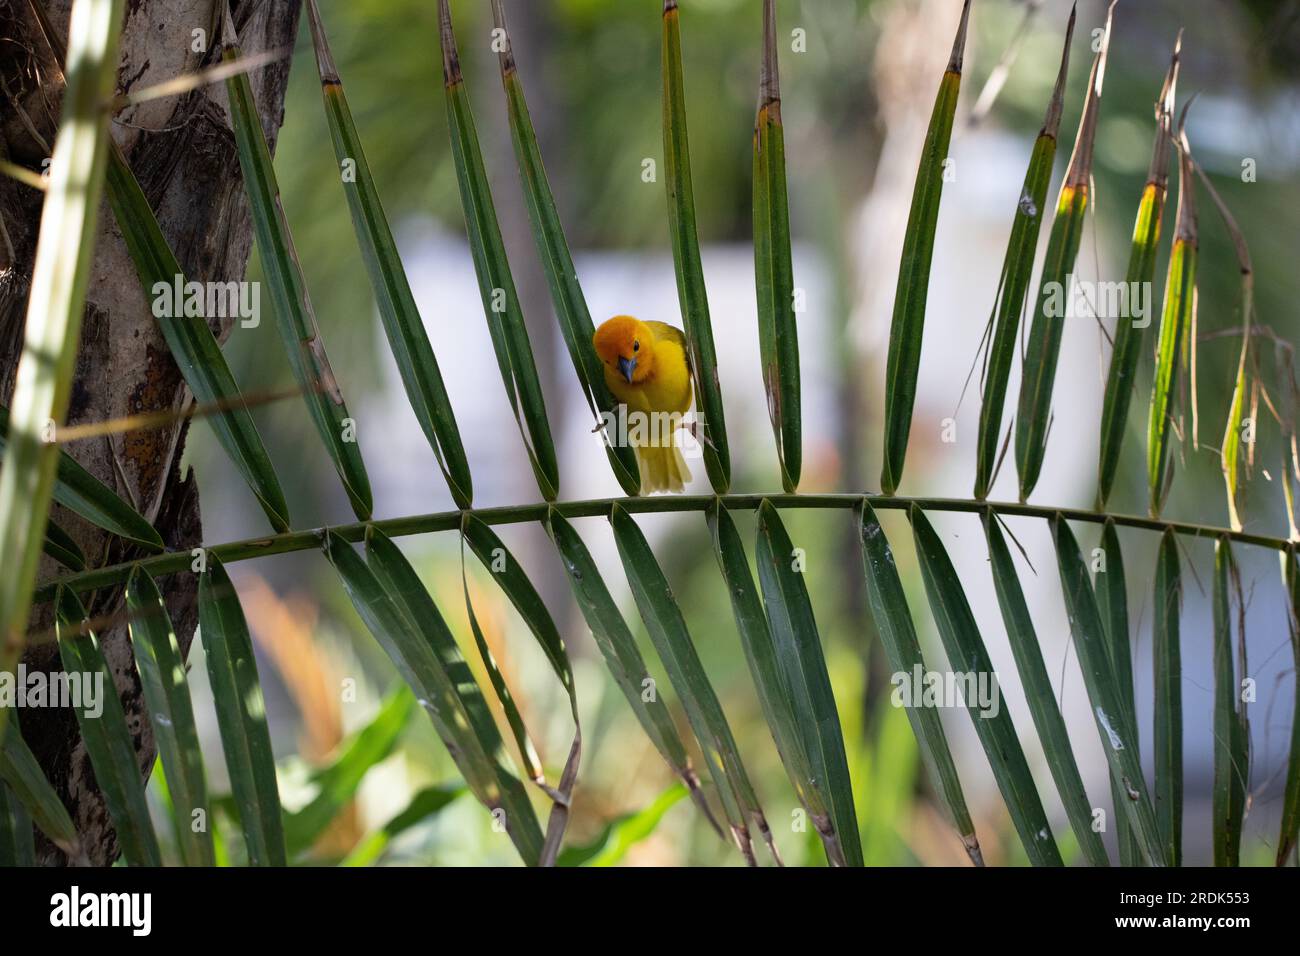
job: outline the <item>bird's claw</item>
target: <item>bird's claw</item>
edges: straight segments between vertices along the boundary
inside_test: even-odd
[[[717,447],[712,441],[704,432],[701,421],[697,420],[693,420],[684,424],[684,427],[696,441],[711,448],[716,451]]]

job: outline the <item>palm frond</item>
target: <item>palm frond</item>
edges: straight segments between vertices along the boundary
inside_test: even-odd
[[[1183,736],[1182,673],[1180,635],[1180,616],[1182,608],[1182,584],[1178,545],[1174,535],[1167,532],[1161,539],[1155,578],[1153,638],[1154,703],[1153,732],[1155,761],[1153,784],[1153,798],[1157,821],[1168,858],[1173,866],[1182,866],[1183,781]]]
[[[756,687],[764,715],[783,765],[798,798],[817,831],[832,865],[843,866],[846,862],[831,817],[824,782],[814,772],[800,729],[770,624],[750,570],[748,558],[733,519],[725,507],[719,504],[709,508],[707,516],[716,555],[726,584],[745,656]]]
[[[1254,450],[1242,433],[1249,405],[1266,402],[1281,430],[1288,516],[1296,461],[1293,348],[1276,337],[1278,397],[1263,386],[1254,325],[1254,274],[1244,237],[1183,134],[1172,129],[1181,35],[1156,104],[1156,145],[1136,216],[1126,281],[1129,291],[1154,277],[1172,146],[1178,155],[1180,195],[1148,412],[1147,515],[1111,510],[1144,335],[1133,314],[1119,320],[1102,402],[1096,508],[1028,504],[1044,469],[1068,292],[1092,195],[1093,157],[1112,22],[1099,32],[1072,158],[1061,187],[1030,323],[1014,424],[1003,425],[1006,399],[1056,152],[1075,17],[1071,13],[1056,79],[1021,188],[986,333],[973,496],[964,499],[900,496],[921,366],[928,288],[972,4],[965,0],[924,141],[904,236],[885,372],[882,492],[796,493],[803,469],[801,373],[774,0],[765,0],[758,106],[753,133],[752,223],[760,371],[785,493],[731,493],[732,467],[692,182],[679,2],[664,0],[661,24],[662,126],[670,243],[711,494],[642,498],[633,448],[606,433],[605,454],[626,497],[561,502],[559,459],[472,112],[446,0],[437,8],[452,162],[493,353],[543,501],[475,509],[469,459],[314,1],[307,8],[328,127],[356,240],[406,397],[451,491],[455,510],[378,519],[350,415],[317,328],[247,73],[276,54],[242,58],[229,7],[222,4],[221,64],[124,98],[110,98],[119,7],[115,0],[74,0],[64,113],[49,178],[12,415],[0,408],[0,629],[0,673],[12,670],[25,643],[52,635],[64,669],[105,683],[103,714],[77,713],[79,733],[127,863],[160,865],[164,852],[150,818],[140,757],[97,634],[124,622],[158,749],[158,791],[175,830],[174,854],[191,866],[229,862],[220,829],[236,818],[251,865],[283,865],[302,858],[355,797],[370,770],[395,752],[417,707],[428,715],[465,787],[443,781],[415,792],[406,807],[333,862],[357,866],[381,860],[394,839],[471,793],[526,865],[616,865],[687,794],[720,837],[709,785],[734,844],[752,865],[756,837],[781,864],[745,737],[700,654],[702,630],[669,584],[668,550],[651,546],[638,515],[703,514],[764,720],[793,793],[832,866],[859,866],[906,842],[892,805],[910,794],[919,762],[932,800],[977,866],[985,857],[942,719],[923,691],[939,677],[966,682],[960,697],[1028,862],[1048,867],[1064,863],[1020,735],[1032,724],[1082,858],[1096,867],[1110,863],[1011,547],[1008,517],[1028,518],[1049,530],[1071,636],[1111,782],[1120,864],[1164,866],[1183,863],[1182,575],[1180,539],[1213,541],[1213,857],[1221,866],[1240,863],[1251,788],[1244,589],[1235,548],[1258,547],[1280,554],[1292,644],[1300,661],[1300,574],[1295,540],[1243,522],[1240,504]],[[254,229],[291,371],[357,520],[293,531],[281,485],[212,329],[201,316],[160,315],[160,330],[203,416],[273,527],[273,535],[179,550],[150,524],[159,506],[134,508],[57,446],[59,440],[173,426],[182,415],[134,416],[63,428],[100,192],[106,190],[144,290],[186,280],[142,187],[105,131],[112,106],[223,79]],[[248,621],[225,564],[320,548],[364,626],[403,678],[370,719],[309,775],[310,799],[285,813]],[[604,664],[650,743],[678,782],[632,812],[612,814],[579,845],[565,848],[584,737],[572,651],[535,581],[495,528],[523,523],[545,529]],[[1197,175],[1220,211],[1239,255],[1242,339],[1221,448],[1229,526],[1164,517],[1190,384],[1192,452],[1202,452],[1196,436]],[[548,180],[499,0],[492,7],[507,122],[535,246],[584,403],[596,419],[618,411],[591,343],[593,323]],[[839,516],[861,551],[867,633],[877,634],[897,699],[837,701],[828,661],[837,659],[814,610],[814,579],[786,521],[807,510]],[[0,728],[0,863],[36,863],[35,826],[75,862],[85,859],[76,826],[13,721]],[[574,733],[563,764],[543,759],[548,743],[493,623],[466,549],[509,601],[565,695]],[[972,587],[931,518],[938,513],[979,517],[1000,615],[1030,718],[1013,717],[997,686],[988,627],[972,610]],[[199,626],[232,795],[210,797],[184,658],[161,581],[197,573]],[[1126,572],[1132,531],[1161,535],[1152,580],[1152,785],[1141,764],[1135,674],[1142,670]],[[471,667],[433,594],[393,539],[442,532],[457,536],[467,628],[482,664]],[[637,627],[572,521],[605,518],[653,655],[643,656]],[[1300,827],[1300,722],[1293,718],[1276,862],[1290,859]],[[909,602],[898,557],[914,558],[948,671],[926,663],[916,598]],[[1010,439],[1014,438],[1020,502],[986,501]],[[82,526],[49,522],[51,500],[111,535],[102,551],[83,548]],[[879,518],[883,511],[906,514],[913,550],[896,555]],[[1100,530],[1090,571],[1072,524]],[[736,517],[755,515],[754,573]],[[35,588],[40,551],[65,566]],[[57,62],[64,57],[41,11],[37,15]]]
[[[101,650],[98,635],[89,628],[87,612],[75,595],[62,590],[56,600],[57,634],[62,662],[65,672],[79,674],[83,681],[93,681],[101,690],[102,710],[98,715],[86,707],[75,708],[82,739],[117,833],[124,857],[132,866],[161,866],[161,853],[149,814],[144,787],[136,762],[134,747],[113,676]]]
[[[53,149],[30,287],[23,344],[10,405],[9,430],[4,467],[0,469],[0,550],[7,572],[0,576],[0,671],[11,671],[21,653],[58,465],[57,449],[43,439],[49,424],[63,420],[69,401],[109,141],[108,118],[101,109],[115,82],[122,0],[75,0],[68,29],[70,55],[63,98],[63,119]],[[8,708],[0,708],[0,734],[5,730]]]
[[[760,503],[757,547],[758,576],[779,662],[816,780],[825,780],[832,822],[847,866],[863,866],[863,856],[842,730],[808,590],[801,569],[800,553],[794,546],[775,507],[768,500]]]
[[[618,416],[618,403],[605,384],[602,364],[591,345],[595,330],[551,190],[519,75],[501,0],[492,0],[495,27],[503,32],[499,60],[513,146],[530,222],[561,332],[585,400],[598,426],[609,416]],[[632,448],[602,429],[607,456],[618,482],[626,494],[637,495],[640,485],[639,469]]]
[[[267,142],[248,76],[239,72],[226,80],[232,122],[259,251],[270,287],[274,316],[294,378],[302,390],[311,418],[337,472],[355,514],[363,520],[371,515],[373,504],[369,481],[355,436],[355,421],[351,418],[321,337],[280,195]],[[222,57],[232,63],[242,55],[227,1],[222,28]]]
[[[759,106],[754,129],[753,223],[759,342],[769,416],[776,441],[783,488],[792,494],[798,486],[802,465],[801,405],[798,336],[786,176],[784,125],[782,116],[776,38],[776,0],[764,0],[763,59],[760,81]]]
[[[941,194],[949,163],[949,148],[960,85],[971,3],[965,0],[953,48],[938,91],[923,147],[905,234],[891,325],[886,377],[885,439],[881,488],[887,494],[895,493],[901,481],[909,439],[919,371],[927,297]]]
[[[279,791],[265,704],[248,627],[237,593],[220,559],[208,552],[199,585],[199,631],[203,643],[224,754],[250,864],[256,866],[285,866],[287,859]]]
[[[1062,865],[1062,860],[1009,713],[999,705],[996,689],[991,697],[992,708],[984,698],[966,691],[964,701],[1025,851],[1034,865]],[[922,509],[913,506],[909,515],[930,606],[952,668],[966,679],[985,682],[995,681],[995,672],[956,571],[936,531]]]
[[[326,115],[355,232],[388,341],[412,409],[436,457],[453,498],[460,507],[471,507],[473,492],[469,466],[447,390],[413,296],[356,127],[328,43],[315,0],[310,0],[307,11]]]
[[[550,502],[559,494],[559,469],[541,387],[518,296],[505,249],[463,77],[447,0],[438,1],[445,95],[452,150],[469,240],[485,315],[500,373],[542,496]]]
[[[129,581],[125,593],[133,651],[162,765],[166,769],[168,790],[174,813],[174,828],[183,864],[190,866],[214,866],[214,851],[210,829],[203,824],[210,812],[203,761],[183,656],[166,605],[156,583],[144,572],[136,572]]]
[[[703,456],[710,482],[716,493],[725,495],[731,484],[731,464],[708,299],[700,253],[688,139],[679,7],[677,0],[664,0],[662,48],[664,156],[669,228],[682,317],[702,429]]]
[[[1105,69],[1111,36],[1113,10],[1117,0],[1112,0],[1090,73],[1087,92],[1071,159],[1058,195],[1054,219],[1041,272],[1036,306],[1024,355],[1015,434],[1015,454],[1022,501],[1028,500],[1038,481],[1045,457],[1055,379],[1064,331],[1064,321],[1068,316],[1071,278],[1081,244],[1091,186],[1093,158]]]

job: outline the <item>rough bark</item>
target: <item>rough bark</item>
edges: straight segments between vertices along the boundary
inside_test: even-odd
[[[151,101],[124,110],[115,117],[114,131],[188,278],[206,281],[242,280],[251,246],[251,228],[222,86],[216,85],[183,96]],[[159,332],[116,224],[106,204],[102,210],[68,423],[95,421],[148,411],[183,408],[192,400]],[[188,427],[180,423],[167,429],[131,432],[69,445],[67,451],[153,521],[169,548],[191,548],[202,539],[197,486],[179,467]],[[0,0],[0,152],[15,161],[39,170],[54,138],[60,93],[55,66],[24,0]],[[127,0],[118,79],[120,93],[145,87],[215,61],[219,5],[211,0]],[[117,842],[71,710],[36,710],[22,713],[22,732],[67,805],[93,865],[109,865],[119,854]],[[8,403],[19,353],[41,203],[40,194],[0,177],[0,401]],[[102,628],[103,646],[133,734],[142,774],[147,775],[156,757],[153,736],[124,626]],[[292,47],[297,28],[299,0],[231,1],[244,52]],[[273,145],[282,119],[288,59],[254,72],[252,82],[267,136]],[[57,506],[52,517],[79,542],[92,564],[127,560],[133,555],[121,543]],[[178,574],[162,584],[177,635],[186,653],[196,626],[196,579]],[[87,603],[92,615],[111,617],[121,613],[122,593],[117,590],[95,593]],[[58,651],[47,642],[28,649],[26,667],[59,670]],[[65,32],[71,0],[34,0],[44,4],[58,32]],[[55,847],[43,842],[39,859],[48,865],[66,862]],[[38,632],[48,624],[48,608],[35,610],[31,627]],[[214,320],[214,329],[224,341],[233,320]],[[47,559],[41,577],[50,578],[59,572]]]

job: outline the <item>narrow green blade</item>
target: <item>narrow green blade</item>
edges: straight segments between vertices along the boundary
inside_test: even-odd
[[[975,497],[982,501],[989,492],[998,465],[1003,413],[1011,368],[1016,354],[1021,318],[1026,305],[1048,189],[1057,148],[1065,81],[1068,73],[1069,54],[1076,14],[1073,9],[1068,23],[1059,72],[1042,127],[1033,147],[1017,205],[1005,255],[996,299],[990,319],[991,334],[982,380],[982,402],[978,436]]]
[[[237,592],[221,562],[209,551],[199,585],[199,616],[200,630],[227,768],[250,862],[254,866],[286,866],[286,853],[275,764],[264,701],[251,640]]]
[[[1117,812],[1125,814],[1138,840],[1148,865],[1160,866],[1168,865],[1134,740],[1126,732],[1123,695],[1111,663],[1106,629],[1077,540],[1065,519],[1058,514],[1052,521],[1052,529],[1065,604],[1089,700],[1103,749],[1111,772],[1120,781],[1123,798]]]
[[[394,543],[380,531],[372,528],[367,536],[364,564],[342,540],[328,540],[327,555],[345,581],[369,606],[363,618],[439,728],[448,728],[455,748],[463,746],[454,736],[469,726],[475,736],[471,746],[465,747],[474,761],[465,776],[485,804],[494,810],[499,802],[495,796],[505,787],[515,788],[518,784],[504,770],[509,761],[500,733],[486,699],[445,620],[417,573]],[[381,629],[371,626],[372,619],[383,625]],[[386,601],[394,605],[391,611],[382,604]]]
[[[797,796],[812,820],[832,865],[845,866],[844,855],[832,822],[822,781],[816,776],[805,748],[790,694],[778,658],[778,653],[758,589],[755,585],[744,547],[731,515],[716,501],[708,509],[707,516],[715,551],[728,591],[741,642],[762,709],[784,767]]]
[[[764,39],[759,101],[753,140],[753,223],[759,336],[763,378],[767,395],[769,416],[776,441],[783,486],[787,492],[795,492],[800,478],[802,457],[799,358],[788,203],[784,137],[778,67],[775,0],[764,0]]]
[[[215,864],[211,832],[205,823],[210,815],[201,749],[186,674],[186,665],[162,596],[152,578],[143,569],[134,570],[126,590],[130,636],[158,750],[165,772],[173,809],[175,831],[182,862],[188,866],[211,866]]]
[[[689,721],[719,789],[735,841],[749,863],[754,864],[749,825],[755,827],[775,857],[777,853],[771,833],[721,705],[696,650],[680,608],[644,534],[627,511],[615,503],[610,516],[618,551],[640,614],[671,683],[681,699]]]
[[[1242,272],[1242,309],[1243,323],[1242,342],[1222,445],[1222,469],[1225,481],[1230,524],[1234,531],[1241,531],[1243,527],[1237,494],[1243,482],[1243,459],[1249,460],[1249,454],[1243,446],[1243,418],[1247,401],[1248,380],[1247,371],[1251,354],[1254,321],[1253,300],[1253,276],[1248,262]]]
[[[1179,206],[1165,289],[1148,420],[1148,451],[1147,468],[1151,515],[1159,515],[1171,484],[1173,473],[1172,453],[1179,415],[1176,410],[1181,376],[1184,372],[1195,318],[1198,233],[1191,158],[1180,154]]]
[[[859,535],[869,607],[895,681],[906,678],[923,687],[927,670],[891,547],[874,511],[864,498],[858,508]],[[938,711],[910,698],[906,703],[906,711],[927,772],[940,797],[942,805],[973,863],[982,867],[983,860],[975,830]]]
[[[1157,822],[1168,859],[1173,866],[1182,866],[1183,770],[1183,714],[1181,689],[1182,677],[1180,639],[1180,617],[1182,598],[1181,572],[1176,534],[1168,529],[1162,536],[1155,574],[1153,636],[1154,710],[1153,717],[1154,764],[1153,798]]]
[[[909,511],[918,558],[928,598],[938,631],[953,669],[970,680],[993,682],[993,705],[987,706],[967,692],[965,705],[991,766],[996,781],[1028,857],[1035,866],[1063,865],[1011,717],[996,685],[996,675],[956,571],[940,539],[922,510],[914,504]]]
[[[217,340],[203,315],[188,315],[182,307],[188,297],[184,272],[167,242],[144,193],[115,143],[108,158],[107,196],[147,299],[171,301],[175,315],[154,307],[158,327],[186,383],[197,402],[220,409],[206,419],[224,451],[257,500],[275,531],[287,531],[290,526],[287,504],[272,463]]]
[[[21,735],[16,714],[0,733],[3,737],[3,744],[0,748],[0,778],[8,789],[9,798],[22,806],[24,812],[47,837],[75,863],[82,857],[82,850],[76,829],[58,794],[49,782],[35,757]]]
[[[76,708],[75,713],[87,754],[113,823],[121,850],[128,864],[134,866],[161,866],[161,854],[150,818],[144,785],[122,705],[110,671],[100,649],[98,636],[90,630],[85,609],[72,591],[60,589],[56,597],[56,632],[63,668],[67,673],[103,685],[97,692],[102,701],[102,713],[94,714],[84,708]]]
[[[863,866],[863,856],[842,730],[808,591],[804,581],[797,552],[774,506],[766,499],[760,504],[757,547],[759,580],[776,650],[786,687],[792,699],[805,751],[811,762],[815,780],[824,782],[828,795],[831,816],[847,865]]]
[[[677,0],[664,0],[662,51],[664,157],[669,227],[679,298],[702,431],[701,441],[706,470],[715,493],[726,494],[731,482],[730,457],[705,280],[699,246],[688,141],[678,5]]]
[[[1276,866],[1284,866],[1295,849],[1300,831],[1300,566],[1294,545],[1281,555],[1283,581],[1287,594],[1289,635],[1295,662],[1295,702],[1293,709],[1289,755],[1276,860]]]
[[[581,537],[563,516],[552,509],[546,520],[546,528],[563,562],[574,597],[611,674],[652,743],[668,765],[689,789],[694,801],[721,837],[721,831],[700,789],[701,785],[662,694],[657,692],[633,635],[614,601]]]
[[[1125,282],[1129,291],[1128,314],[1118,317],[1103,402],[1099,459],[1099,503],[1105,508],[1116,476],[1141,354],[1144,328],[1150,323],[1149,301],[1146,314],[1139,315],[1132,297],[1153,285],[1163,214],[1167,195],[1172,119],[1180,57],[1181,31],[1158,101],[1156,117],[1157,129],[1150,167],[1137,212]]]
[[[965,0],[951,56],[936,96],[916,178],[900,262],[887,359],[884,458],[881,479],[882,492],[892,495],[901,483],[909,438],[920,363],[929,281],[943,182],[948,167],[950,139],[959,92],[971,2]]]
[[[502,826],[527,866],[539,863],[543,839],[536,816],[522,783],[507,769],[508,757],[489,707],[440,612],[415,571],[394,543],[373,527],[366,537],[366,561],[332,531],[325,538],[326,554],[340,576],[360,616],[415,693],[474,794],[493,816],[494,825]]]
[[[605,415],[617,416],[619,403],[606,386],[601,360],[592,346],[594,327],[571,255],[544,165],[507,31],[500,41],[499,58],[513,146],[530,223],[560,329],[588,408],[598,424]],[[611,468],[626,495],[638,495],[641,480],[634,450],[628,443],[614,443],[607,429],[602,431]],[[492,0],[495,28],[506,31],[504,10],[501,0]]]
[[[1101,549],[1103,562],[1094,578],[1094,591],[1106,631],[1108,652],[1124,712],[1123,716],[1127,738],[1132,740],[1134,749],[1139,751],[1131,651],[1130,647],[1127,591],[1122,552],[1114,523],[1108,520],[1104,526]],[[1123,799],[1121,782],[1112,774],[1111,788],[1117,815],[1116,828],[1122,866],[1141,866],[1141,849],[1125,816],[1118,808]]]
[[[1147,464],[1150,515],[1159,516],[1173,480],[1173,446],[1184,437],[1181,405],[1186,388],[1184,378],[1190,376],[1191,388],[1192,439],[1196,443],[1195,351],[1199,230],[1195,193],[1195,166],[1184,130],[1189,102],[1183,108],[1178,134],[1180,145],[1178,160],[1179,203],[1167,275],[1148,418]],[[1233,427],[1233,417],[1240,409],[1230,409],[1228,426]],[[1230,497],[1233,521],[1237,521],[1234,500]],[[1235,456],[1235,449],[1225,448],[1225,455]],[[1248,315],[1244,320],[1249,328],[1251,319]]]
[[[473,638],[489,680],[510,729],[526,777],[539,786],[545,786],[545,778],[540,759],[528,732],[517,704],[493,655],[475,614],[462,562],[462,582],[466,611]]]
[[[552,808],[543,845],[536,865],[548,867],[555,865],[567,824],[580,753],[580,738],[576,736],[558,786],[554,788],[547,784],[541,761],[518,706],[493,655],[476,617],[470,597],[467,578],[462,576],[467,614],[474,640],[482,662],[511,731],[523,769],[528,778],[552,799]]]
[[[7,783],[0,779],[0,867],[31,867],[36,865],[34,832],[32,820],[16,794]]]
[[[1297,525],[1293,481],[1291,450],[1296,447],[1294,427],[1291,427],[1289,437],[1284,433],[1286,440],[1286,445],[1281,456],[1281,482],[1283,490],[1283,497],[1290,533],[1289,540],[1293,542],[1300,539],[1300,529]]]
[[[26,629],[57,469],[57,449],[43,438],[48,423],[63,421],[69,405],[84,304],[90,276],[107,146],[111,139],[108,113],[102,107],[113,92],[118,64],[117,52],[123,5],[121,0],[75,0],[68,19],[69,59],[62,96],[60,125],[51,158],[30,285],[21,353],[15,375],[11,404],[11,428],[4,466],[0,470],[0,552],[6,565],[0,577],[0,672],[13,670],[26,641]],[[7,722],[8,708],[0,708],[0,733]]]
[[[1228,539],[1222,538],[1216,542],[1213,592],[1214,746],[1213,810],[1214,866],[1238,866],[1249,777],[1249,727],[1241,694],[1241,683],[1246,673],[1243,599],[1239,575]],[[1234,594],[1239,617],[1236,623],[1239,661],[1234,667],[1233,630]]]
[[[499,736],[489,714],[486,725],[472,717],[457,685],[473,685],[473,678],[456,649],[457,670],[449,671],[444,656],[455,643],[440,614],[426,622],[432,626],[424,633],[409,616],[405,599],[389,587],[397,570],[396,557],[387,552],[392,542],[377,544],[382,551],[372,567],[335,533],[329,531],[324,540],[324,552],[340,578],[361,619],[394,664],[400,675],[416,694],[418,703],[427,713],[474,794],[491,811],[501,805],[500,783],[492,755],[499,749]],[[380,580],[375,568],[387,569],[390,580]],[[486,740],[480,738],[478,730],[490,727]],[[372,531],[376,542],[388,541]],[[421,583],[418,590],[427,594]]]
[[[240,73],[226,80],[230,112],[257,244],[271,294],[273,312],[291,368],[315,426],[337,472],[357,518],[367,521],[373,509],[371,489],[356,437],[356,423],[350,416],[340,387],[325,350],[285,214],[268,147],[248,75]],[[241,56],[227,0],[223,30],[222,60],[231,63]]]
[[[82,571],[87,567],[84,553],[76,541],[59,526],[52,521],[47,521],[42,548],[44,553],[73,571]]]
[[[485,315],[498,366],[540,490],[545,500],[555,500],[559,486],[558,463],[545,407],[544,399],[518,296],[509,265],[461,69],[447,0],[439,0],[440,33],[446,102],[451,143],[470,248],[475,266]]]
[[[1137,366],[1141,352],[1142,332],[1130,321],[1121,318],[1116,326],[1115,339],[1104,397],[1099,468],[1099,500],[1103,508],[1108,499],[1118,470],[1123,437],[1126,431],[1128,411],[1137,374]],[[1148,288],[1152,286],[1160,232],[1161,214],[1166,194],[1164,187],[1148,182],[1141,199],[1136,220],[1127,276],[1128,288]]]
[[[1056,368],[1063,336],[1063,290],[1067,290],[1082,239],[1089,189],[1088,183],[1071,185],[1067,182],[1061,189],[1040,278],[1038,298],[1024,359],[1015,430],[1015,452],[1020,484],[1020,500],[1027,500],[1037,482],[1042,466],[1052,416],[1051,403]]]
[[[576,687],[568,654],[564,641],[541,597],[525,573],[522,567],[491,527],[473,514],[467,514],[462,522],[462,533],[483,566],[490,571],[532,632],[556,675],[568,694],[576,716]]]
[[[469,466],[450,400],[411,289],[339,77],[315,0],[310,0],[307,12],[320,79],[325,111],[337,160],[351,175],[340,175],[350,211],[356,238],[366,267],[382,323],[409,402],[437,460],[453,498],[460,509],[471,507],[473,490]]]
[[[393,753],[416,708],[415,697],[404,683],[385,696],[377,714],[339,747],[337,755],[329,764],[312,773],[310,782],[316,789],[316,796],[299,810],[285,814],[284,826],[287,849],[291,858],[308,850],[352,801],[367,773]]]
[[[1022,502],[1029,498],[1041,474],[1052,417],[1052,396],[1064,329],[1070,311],[1071,279],[1081,244],[1092,175],[1094,145],[1111,31],[1113,1],[1101,36],[1093,43],[1097,50],[1091,69],[1087,93],[1070,163],[1058,195],[1056,211],[1041,272],[1036,305],[1024,359],[1015,428],[1015,454]]]
[[[1258,355],[1251,350],[1255,347],[1254,266],[1245,235],[1220,194],[1202,168],[1195,165],[1195,170],[1205,186],[1234,245],[1240,273],[1241,305],[1241,346],[1222,444],[1221,464],[1225,482],[1230,526],[1235,532],[1243,529],[1238,495],[1255,456],[1252,436],[1248,434],[1244,416],[1248,401],[1247,393],[1253,389],[1247,371],[1253,367],[1258,378]],[[1294,431],[1294,389],[1289,389],[1280,418],[1284,440]],[[1291,355],[1278,349],[1275,353],[1279,373],[1294,381]],[[1293,512],[1291,496],[1291,470],[1288,464],[1283,470],[1284,493],[1290,518]],[[1192,374],[1193,408],[1193,444],[1195,448],[1195,370]],[[1257,403],[1260,389],[1256,382],[1251,400]],[[1188,148],[1187,138],[1180,129],[1181,146]],[[1193,311],[1191,330],[1194,338],[1196,317]],[[1195,363],[1195,345],[1193,341],[1190,362]],[[1193,310],[1195,309],[1195,289],[1193,289]],[[1296,537],[1292,520],[1292,540]],[[1182,117],[1185,123],[1187,107]]]
[[[1084,856],[1092,866],[1109,866],[1109,860],[1100,836],[1093,828],[1092,807],[1076,762],[1066,726],[1039,646],[1038,639],[1011,554],[996,516],[990,510],[982,516],[989,547],[995,588],[1017,669],[1023,683],[1029,709],[1054,781]]]
[[[52,496],[55,501],[99,527],[135,543],[151,551],[163,551],[163,543],[158,533],[146,519],[127,504],[110,488],[101,482],[65,452],[59,451]],[[6,452],[9,424],[8,410],[0,406],[0,457]]]
[[[553,788],[546,784],[540,766],[531,772],[534,780],[553,800],[553,807],[547,830],[547,837],[541,860],[542,865],[551,865],[556,858],[568,820],[568,812],[581,758],[582,734],[574,676],[565,644],[541,597],[515,558],[488,525],[473,515],[467,513],[462,522],[462,535],[481,563],[493,576],[529,628],[567,694],[574,726],[574,738],[557,786]],[[491,674],[495,667],[480,634],[467,596],[467,607],[484,662]],[[518,741],[522,753],[528,753],[525,739]],[[517,713],[511,722],[523,725]],[[498,690],[504,708],[507,700]]]

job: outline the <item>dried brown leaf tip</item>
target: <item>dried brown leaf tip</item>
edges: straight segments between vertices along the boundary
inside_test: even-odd
[[[1042,133],[1055,139],[1058,135],[1063,109],[1064,93],[1068,74],[1070,51],[1077,15],[1077,2],[1072,8],[1067,27],[1058,75],[1044,120]]]
[[[1094,147],[1107,58],[1112,29],[1114,9],[1118,0],[1112,0],[1108,10],[1104,28],[1090,74],[1088,90],[1076,140],[1065,182],[1068,187],[1086,188],[1091,178]]]
[[[439,31],[442,53],[444,84],[449,87],[462,82],[463,77],[459,60],[448,0],[439,0]]]
[[[960,22],[947,68],[947,72],[961,74],[963,66],[964,52],[968,33],[969,17],[971,6],[971,0],[965,0]]]
[[[240,45],[229,2],[223,2],[222,19],[221,48],[223,52],[236,49]]]
[[[766,108],[776,122],[780,122],[780,93],[779,72],[776,39],[776,23],[775,0],[764,0],[763,54],[760,78],[759,102],[760,110]]]
[[[1196,98],[1195,94],[1184,106],[1179,122],[1178,130],[1179,154],[1179,205],[1174,236],[1175,241],[1183,241],[1195,246],[1198,239],[1198,224],[1195,200],[1194,165],[1189,142],[1186,132],[1186,123],[1189,110]]]
[[[492,6],[494,25],[493,48],[498,52],[501,72],[504,76],[516,72],[516,62],[514,58],[507,25],[503,0],[492,0]]]
[[[339,85],[341,81],[325,33],[316,0],[308,0],[307,14],[321,85]]]
[[[1147,181],[1163,189],[1167,188],[1169,151],[1172,144],[1173,120],[1177,80],[1179,71],[1183,31],[1180,29],[1176,39],[1170,64],[1155,106],[1155,116],[1159,132],[1156,138],[1153,154]]]

